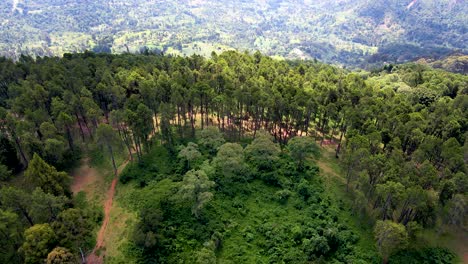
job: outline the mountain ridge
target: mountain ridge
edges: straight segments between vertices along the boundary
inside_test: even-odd
[[[402,62],[428,56],[434,59],[442,58],[454,52],[466,54],[467,28],[468,20],[463,16],[468,10],[465,0],[421,1],[398,0],[390,2],[359,0],[315,1],[309,0],[287,1],[278,0],[234,1],[193,0],[161,1],[116,0],[106,1],[47,0],[41,1],[12,0],[0,4],[4,19],[0,26],[0,55],[16,58],[21,54],[45,56],[61,55],[67,52],[82,52],[89,49],[98,52],[138,52],[145,49],[179,55],[201,54],[208,55],[213,51],[233,49],[254,51],[258,50],[267,55],[296,59],[317,59],[325,62],[353,67],[365,67],[375,62],[375,55],[389,55],[388,50],[398,46],[399,52],[414,47],[419,48],[400,58],[390,57],[390,61],[380,60],[376,62]]]

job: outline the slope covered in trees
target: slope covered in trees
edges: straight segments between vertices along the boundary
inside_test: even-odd
[[[350,72],[316,62],[275,60],[257,53],[251,54],[229,51],[207,59],[200,56],[175,57],[152,54],[147,55],[65,54],[63,58],[32,58],[23,56],[15,63],[6,59],[0,59],[0,85],[1,173],[0,205],[2,221],[2,261],[38,263],[46,259],[68,258],[92,247],[92,230],[100,216],[92,206],[71,196],[68,174],[64,173],[81,154],[88,155],[88,146],[94,145],[115,165],[115,154],[124,150],[134,161],[119,180],[127,189],[122,203],[139,217],[123,250],[126,257],[149,263],[156,260],[166,264],[175,261],[209,263],[217,259],[228,262],[289,262],[326,261],[362,263],[379,262],[379,258],[395,263],[438,258],[450,264],[453,254],[427,242],[424,235],[432,229],[444,234],[448,228],[466,233],[468,81],[466,76],[433,69],[419,64],[389,65],[375,72]],[[323,175],[316,164],[322,146],[331,146],[342,168],[345,185],[339,190],[349,201],[340,201],[324,187]],[[346,218],[366,219],[363,223],[375,239],[375,246],[363,243],[370,233],[355,229]],[[25,168],[24,177],[16,173]]]
[[[41,1],[7,0],[0,3],[0,53],[17,58],[20,54],[61,55],[65,52],[82,52],[87,49],[99,52],[134,52],[144,48],[176,54],[202,54],[209,55],[212,50],[222,50],[233,48],[240,50],[259,50],[264,54],[295,58],[317,59],[325,62],[343,64],[349,66],[369,66],[361,62],[401,62],[420,57],[443,57],[455,50],[466,52],[468,5],[462,0],[427,0],[419,1],[403,0],[383,1],[349,0],[318,1],[304,0],[266,0],[244,1],[211,0],[193,1],[184,0],[170,1],[143,1],[139,0],[87,1],[85,5],[82,1],[49,0]]]

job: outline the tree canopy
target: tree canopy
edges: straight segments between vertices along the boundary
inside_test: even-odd
[[[92,157],[105,151],[109,154],[109,162],[119,160],[123,146],[134,161],[119,179],[131,189],[122,194],[131,205],[127,209],[136,213],[138,223],[131,243],[141,255],[134,258],[172,262],[181,259],[195,263],[197,256],[211,262],[213,254],[223,261],[232,249],[218,250],[223,242],[241,241],[241,254],[228,256],[240,262],[293,262],[329,261],[352,262],[358,260],[375,261],[347,248],[356,246],[356,235],[341,228],[341,213],[367,218],[366,223],[379,223],[379,229],[390,230],[402,239],[407,231],[409,243],[418,241],[418,235],[428,229],[463,228],[466,224],[467,168],[466,164],[468,79],[465,75],[449,73],[417,63],[390,65],[370,72],[360,71],[355,72],[313,61],[279,60],[256,53],[228,51],[206,58],[201,56],[179,57],[153,53],[112,55],[92,53],[68,54],[62,58],[24,56],[16,62],[0,58],[0,212],[6,223],[0,227],[13,241],[6,245],[1,261],[14,262],[23,257],[18,250],[25,241],[24,231],[37,225],[47,224],[62,234],[56,234],[54,243],[40,251],[42,262],[55,247],[64,247],[76,255],[76,245],[90,241],[92,225],[87,220],[96,218],[71,197],[69,172],[83,154]],[[387,247],[385,240],[397,241],[376,229],[383,257],[390,259],[407,249]],[[291,220],[282,219],[282,212],[292,212]],[[146,204],[155,214],[140,209]],[[337,171],[331,179],[329,167]],[[327,154],[320,159],[317,149]],[[341,175],[347,191],[341,189]],[[241,225],[241,233],[231,232]],[[257,257],[250,255],[254,251],[261,252]],[[156,224],[142,223],[146,218]],[[232,219],[248,218],[245,222]]]
[[[34,187],[39,187],[48,193],[55,195],[70,195],[69,187],[71,180],[67,173],[63,172],[59,172],[52,166],[48,164],[38,155],[34,154],[33,158],[30,162],[26,171],[25,172],[25,176],[29,182]]]

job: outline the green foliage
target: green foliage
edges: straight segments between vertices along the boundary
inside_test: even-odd
[[[69,201],[67,197],[63,196],[55,196],[49,193],[46,193],[39,188],[36,188],[32,193],[30,197],[31,200],[30,205],[30,214],[34,219],[35,223],[43,223],[45,222],[50,223],[56,220],[59,215],[60,217],[60,212],[65,209]]]
[[[73,207],[77,209],[79,209],[84,213],[85,217],[89,219],[94,225],[102,222],[104,215],[103,208],[95,204],[89,202],[85,192],[81,191],[79,192],[73,196]]]
[[[47,264],[74,264],[78,263],[77,259],[76,258],[67,248],[61,247],[56,247],[48,254],[47,259]]]
[[[202,248],[201,250],[195,253],[196,260],[195,263],[198,264],[216,264],[216,257],[215,253],[211,250],[206,248]]]
[[[302,179],[299,183],[296,188],[297,189],[297,193],[305,200],[303,201],[307,201],[314,193],[310,184],[306,179]]]
[[[224,143],[219,149],[216,156],[213,160],[213,165],[216,171],[216,181],[223,185],[227,185],[225,189],[230,189],[230,183],[237,181],[240,182],[246,182],[249,178],[249,170],[244,160],[243,150],[242,146],[236,143]]]
[[[398,250],[406,247],[408,242],[408,236],[404,226],[400,224],[395,223],[391,221],[377,221],[374,230],[375,238],[377,242],[377,246],[381,254],[386,261],[390,255]]]
[[[56,244],[56,235],[52,229],[49,224],[37,224],[27,229],[24,234],[25,240],[21,248],[21,252],[23,252],[25,259],[25,263],[43,263],[46,259],[49,252],[53,249]]]
[[[165,103],[161,103],[159,111],[161,112],[161,122],[160,126],[161,132],[161,139],[162,137],[164,143],[171,149],[174,145],[174,137],[170,123],[170,120],[172,120],[174,115],[173,110],[170,104]],[[147,115],[148,113],[147,109],[146,111],[145,109],[146,113],[141,113]],[[152,121],[148,121],[146,122],[150,122]]]
[[[19,189],[11,187],[6,187],[1,189],[0,190],[0,200],[3,208],[5,208],[17,212],[18,214],[24,222],[31,226],[40,223],[51,223],[65,206],[68,200],[65,196],[55,196],[49,193],[45,193],[42,189],[36,188],[32,193]]]
[[[160,239],[159,229],[161,228],[162,216],[162,211],[158,208],[144,208],[141,212],[140,220],[135,228],[133,235],[133,240],[136,245],[145,249],[146,250],[152,250],[157,249],[160,243]]]
[[[63,162],[63,158],[65,150],[65,144],[63,141],[55,139],[48,139],[45,141],[44,152],[45,156],[49,162],[56,164],[59,164]]]
[[[198,145],[192,142],[189,142],[186,147],[181,147],[181,148],[178,154],[178,157],[186,162],[186,166],[187,170],[192,169],[194,164],[192,164],[202,157],[201,153],[198,150]]]
[[[212,155],[216,153],[219,148],[225,141],[222,134],[220,132],[218,128],[213,126],[209,126],[204,129],[199,131],[197,135],[198,143],[202,146],[205,151]]]
[[[21,166],[17,156],[16,151],[11,141],[6,137],[2,135],[1,137],[0,135],[0,165],[7,166],[7,170],[15,171],[19,169]]]
[[[96,134],[97,136],[97,140],[98,144],[101,144],[106,146],[110,145],[110,146],[114,145],[118,145],[118,137],[115,131],[110,125],[106,124],[99,124]]]
[[[68,208],[72,205],[67,197],[63,196],[55,196],[38,188],[31,192],[11,187],[4,187],[0,189],[0,211],[3,225],[0,228],[3,234],[9,242],[4,244],[5,250],[0,256],[0,259],[10,262],[16,262],[20,257],[14,254],[17,251],[23,253],[27,263],[43,263],[52,246],[61,245],[65,245],[76,250],[78,245],[84,249],[92,247],[93,243],[91,234],[93,227],[90,225],[83,225],[81,218],[67,217],[68,213],[78,209]],[[92,213],[92,207],[86,206],[86,211]],[[24,236],[21,234],[25,232]]]
[[[295,137],[288,141],[287,147],[289,151],[292,158],[297,162],[298,170],[301,171],[304,169],[304,163],[307,158],[310,157],[318,158],[320,151],[318,147],[315,143],[313,139],[308,137]]]
[[[148,184],[151,180],[161,179],[165,177],[172,172],[174,165],[171,161],[173,157],[170,157],[167,149],[161,146],[156,146],[151,149],[149,154],[142,157],[141,161],[137,163],[132,163],[127,166],[120,175],[119,178],[120,182],[125,183],[134,180],[138,180],[142,187]]]
[[[274,170],[276,164],[279,160],[280,148],[271,140],[269,136],[265,135],[260,135],[252,141],[250,145],[245,148],[245,152],[246,160],[253,166],[262,172],[268,172]]]
[[[92,248],[94,241],[91,239],[92,225],[89,218],[83,210],[71,208],[61,212],[58,216],[56,221],[52,225],[54,230],[57,235],[57,239],[60,245],[66,247],[70,249],[76,253],[79,248],[85,249]]]
[[[48,193],[55,195],[65,195],[69,196],[70,192],[69,187],[71,179],[65,172],[58,172],[53,166],[49,165],[36,154],[34,154],[33,158],[29,164],[28,168],[25,172],[25,176],[29,183],[34,187],[39,187]]]
[[[99,124],[99,125],[96,132],[97,138],[97,143],[106,149],[111,157],[112,163],[114,170],[114,174],[117,174],[117,168],[114,155],[115,149],[122,145],[118,144],[119,140],[120,141],[117,135],[117,134],[111,126],[106,124]]]
[[[445,203],[452,198],[455,192],[455,187],[456,189],[455,183],[452,181],[449,180],[447,181],[442,182],[442,187],[439,196],[439,200],[443,205],[447,204]]]
[[[142,144],[149,151],[149,146],[148,137],[151,132],[153,128],[153,115],[151,110],[145,105],[137,100],[131,96],[127,103],[127,107],[125,110],[125,115],[126,121],[133,132],[133,136],[136,147],[138,157],[141,158],[142,150]],[[135,100],[133,102],[132,98]]]
[[[121,198],[128,207],[139,212],[140,220],[133,231],[132,243],[143,251],[138,259],[144,262],[158,261],[163,262],[182,261],[198,263],[223,262],[227,261],[254,263],[262,262],[273,263],[294,261],[299,263],[320,260],[348,262],[357,259],[369,259],[360,255],[354,249],[359,236],[339,219],[336,206],[332,205],[317,180],[304,180],[309,176],[301,176],[302,180],[296,190],[283,189],[269,185],[257,180],[242,181],[234,180],[223,186],[228,192],[218,192],[205,204],[203,193],[215,193],[213,186],[203,170],[191,171],[186,174],[182,182],[174,182],[168,179],[154,180],[144,187],[133,189]],[[243,151],[239,144],[227,143],[220,147],[218,154],[214,159],[215,168],[227,160],[242,162]],[[163,160],[170,154],[158,151],[148,155],[156,162]],[[278,174],[283,177],[282,172],[289,163],[279,162]],[[198,203],[202,203],[203,211],[197,215],[193,211],[201,209]],[[222,170],[215,169],[213,176],[218,177]],[[302,199],[301,195],[305,195],[309,199]],[[134,167],[128,172],[136,172]]]
[[[466,195],[458,194],[457,194],[449,201],[445,207],[445,214],[444,218],[445,222],[449,223],[450,224],[462,227],[466,224],[468,208],[468,199]]]
[[[12,175],[12,171],[8,169],[8,167],[2,164],[0,164],[0,181],[5,181],[9,179],[10,179],[11,175]]]
[[[126,148],[131,158],[136,154],[138,162],[131,162],[120,177],[129,190],[127,205],[140,216],[144,207],[161,211],[161,226],[151,226],[134,237],[139,243],[128,242],[128,250],[138,258],[168,262],[195,261],[194,252],[200,251],[204,244],[218,244],[214,250],[217,257],[245,262],[275,262],[333,261],[352,262],[374,259],[372,252],[349,254],[345,249],[336,249],[336,238],[342,233],[340,217],[351,207],[357,212],[364,228],[381,219],[404,225],[415,240],[413,227],[444,229],[446,224],[463,226],[466,203],[466,168],[467,76],[436,70],[420,64],[393,65],[373,72],[353,72],[311,61],[285,61],[269,58],[258,52],[253,55],[229,51],[206,58],[200,56],[180,57],[147,53],[143,55],[76,54],[68,54],[63,58],[30,58],[24,55],[17,63],[0,58],[0,105],[1,152],[1,163],[16,175],[20,166],[13,160],[16,156],[27,169],[23,187],[21,174],[2,184],[20,186],[0,190],[0,210],[16,213],[21,231],[36,224],[56,222],[61,211],[74,205],[96,223],[102,215],[79,197],[72,203],[62,197],[69,194],[67,177],[46,163],[53,165],[59,170],[71,168],[82,149],[88,151],[93,165],[111,166],[103,150]],[[259,225],[254,218],[273,224],[291,221],[281,216],[283,212],[295,216],[304,215],[307,219],[279,229],[281,241],[290,241],[289,229],[295,228],[293,236],[308,239],[312,254],[304,255],[302,242],[265,244],[267,234],[258,234]],[[333,148],[346,178],[347,192],[342,192],[339,168],[330,169],[331,159],[320,161],[321,175],[308,152],[315,148],[311,139],[319,139],[326,155]],[[304,224],[321,218],[328,210],[334,211],[324,217],[334,225],[322,232],[307,233]],[[240,225],[242,234],[229,235],[230,226]],[[186,152],[177,159],[176,145],[187,146]],[[236,251],[219,246],[226,239],[229,245],[240,245]],[[331,189],[339,199],[330,200],[322,191]],[[13,259],[21,240],[5,254]],[[199,193],[200,181],[211,187]],[[195,176],[183,180],[190,168]],[[213,233],[220,233],[223,239],[212,239]],[[184,187],[190,199],[182,199]],[[177,162],[190,159],[190,166]],[[311,229],[318,230],[320,223],[314,223]],[[267,39],[258,42],[273,44]],[[231,142],[225,145],[224,135]],[[393,10],[399,5],[389,4]],[[312,207],[310,214],[303,213]],[[33,191],[39,186],[43,191]],[[322,237],[327,239],[328,249]]]
[[[286,203],[288,199],[292,194],[291,191],[287,190],[279,190],[281,191],[277,191],[275,194],[277,201],[281,203]]]
[[[203,208],[209,202],[213,199],[213,193],[209,191],[211,191],[215,185],[215,183],[209,180],[205,172],[201,170],[191,170],[186,173],[184,177],[180,188],[178,194],[182,200],[186,200],[188,203],[192,204],[191,209],[193,214],[198,218]]]
[[[20,243],[22,235],[21,234],[21,226],[19,222],[18,215],[10,211],[5,211],[0,209],[0,237],[2,242],[0,245],[0,247],[2,254],[0,254],[0,261],[3,263],[10,263],[19,262],[18,256],[15,255],[16,247]]]

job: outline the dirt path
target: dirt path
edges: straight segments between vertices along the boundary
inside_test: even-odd
[[[79,168],[78,168],[72,173],[73,177],[73,183],[71,187],[72,192],[76,194],[81,191],[83,191],[89,196],[95,195],[98,190],[104,184],[104,179],[97,170],[89,166],[89,158],[83,159]],[[98,234],[96,244],[91,254],[87,256],[86,263],[91,264],[103,264],[103,257],[96,255],[97,251],[105,246],[105,233],[108,225],[115,191],[118,180],[118,176],[116,176],[112,181],[103,202],[104,210],[104,219]],[[128,164],[129,160],[127,160],[119,166],[117,173],[119,175],[124,168]]]
[[[328,159],[334,158],[334,153],[336,146],[337,145],[333,143],[329,143],[329,140],[326,140],[323,145],[323,146],[320,147],[322,155],[316,162],[319,167],[323,172],[335,177],[340,177],[334,169],[330,167]],[[320,141],[318,141],[314,142],[318,145],[320,145]]]
[[[125,162],[120,165],[117,171],[117,175],[114,178],[107,192],[106,198],[104,202],[104,218],[96,240],[96,244],[91,254],[86,257],[86,263],[91,264],[103,264],[103,256],[98,256],[97,251],[105,247],[105,235],[107,227],[109,223],[110,215],[111,210],[116,187],[118,180],[118,176],[126,166],[129,162],[129,158]]]
[[[73,184],[71,185],[71,189],[74,194],[79,193],[77,192],[84,191],[87,195],[91,192],[90,187],[92,187],[98,181],[98,177],[99,173],[93,168],[89,166],[89,158],[88,158],[81,160],[81,164],[79,168],[72,172],[73,180]]]

